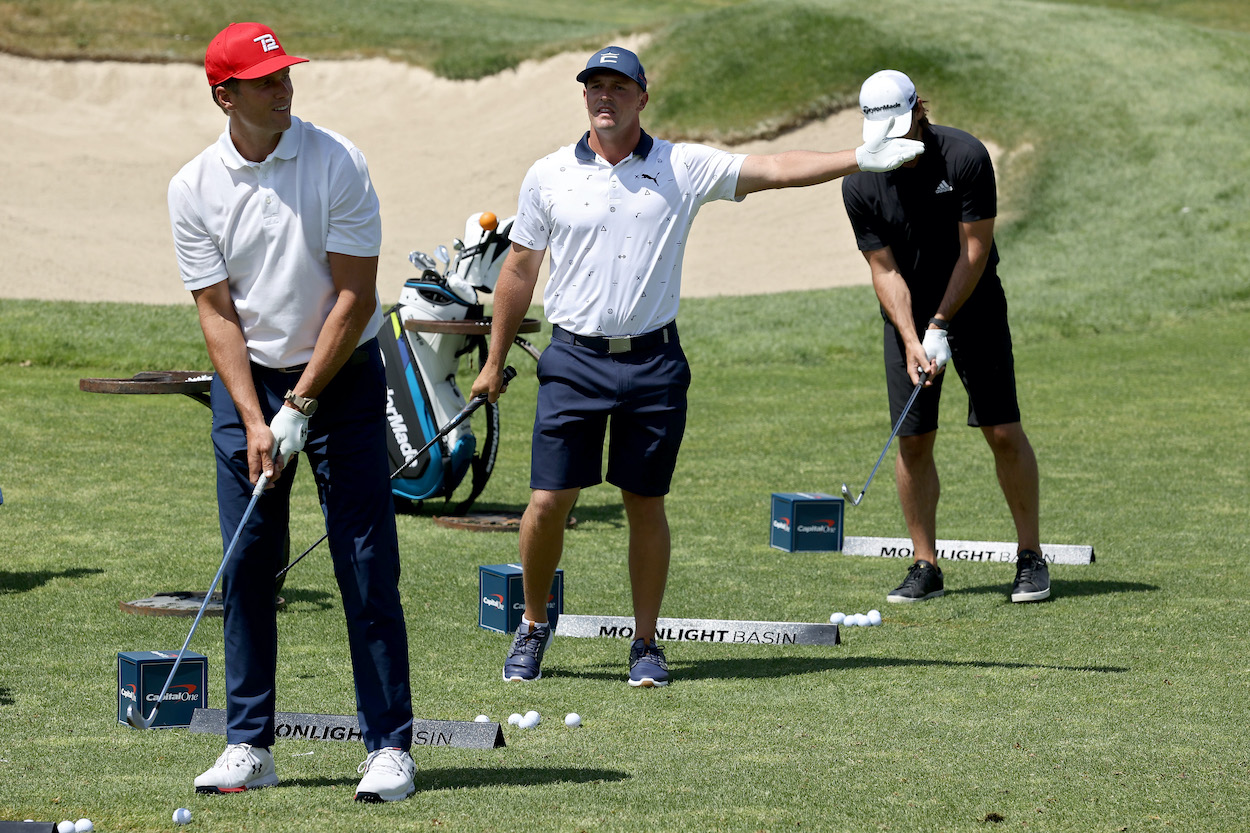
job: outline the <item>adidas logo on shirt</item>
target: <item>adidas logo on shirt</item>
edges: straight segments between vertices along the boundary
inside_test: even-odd
[[[954,190],[952,186],[944,178],[937,187],[934,193],[937,194],[941,194],[951,192]]]

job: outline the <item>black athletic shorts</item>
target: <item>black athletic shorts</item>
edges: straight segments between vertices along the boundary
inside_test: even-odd
[[[947,338],[953,358],[930,386],[922,389],[898,432],[900,436],[917,436],[938,429],[939,404],[944,379],[954,370],[959,376],[968,395],[968,425],[974,428],[1020,422],[1009,324],[1005,312],[999,315],[958,318],[951,323]],[[884,355],[892,425],[896,423],[914,389],[906,368],[902,341],[892,323],[886,320],[884,326]],[[925,323],[916,325],[922,337]]]

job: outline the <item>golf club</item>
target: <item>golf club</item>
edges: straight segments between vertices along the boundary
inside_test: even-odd
[[[849,501],[851,506],[858,506],[862,500],[866,491],[890,446],[894,438],[900,429],[902,423],[922,388],[927,378],[926,371],[919,371],[919,380],[912,392],[888,440],[862,489],[857,497],[851,499],[851,490],[844,481],[841,488],[842,496]]]
[[[127,707],[126,720],[132,727],[140,729],[150,729],[157,713],[183,659],[190,641],[212,597],[214,591],[237,544],[244,528],[256,504],[268,482],[268,476],[262,473],[254,489],[250,500],[234,534],[224,554],[220,565],[205,596],[188,634],[178,654],[154,706],[145,719],[138,703],[132,703]]]
[[[420,449],[411,455],[389,475],[390,479],[394,479],[402,471],[414,462],[425,452],[467,418],[478,408],[489,400],[486,394],[479,394],[468,401],[464,407],[455,415]],[[294,560],[276,574],[275,581],[280,581],[286,573],[328,537],[328,533],[323,535]],[[504,388],[517,375],[514,367],[506,366],[502,374]]]

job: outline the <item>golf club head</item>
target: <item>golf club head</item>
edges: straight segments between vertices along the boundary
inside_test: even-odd
[[[858,497],[852,498],[850,490],[846,483],[843,483],[841,489],[842,496],[849,501],[852,506],[858,506],[864,495],[864,490],[859,493]]]
[[[134,703],[128,705],[126,712],[126,720],[129,725],[137,729],[151,729],[151,717],[145,719],[140,708]]]

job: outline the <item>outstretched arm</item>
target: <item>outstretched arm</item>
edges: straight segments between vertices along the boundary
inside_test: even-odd
[[[775,154],[751,155],[744,160],[739,176],[736,194],[739,198],[755,191],[820,184],[859,171],[882,172],[892,170],[913,159],[925,150],[923,143],[915,140],[887,138],[886,133],[893,125],[893,119],[871,124],[880,126],[875,136],[856,149],[831,152],[803,151],[788,151]]]

